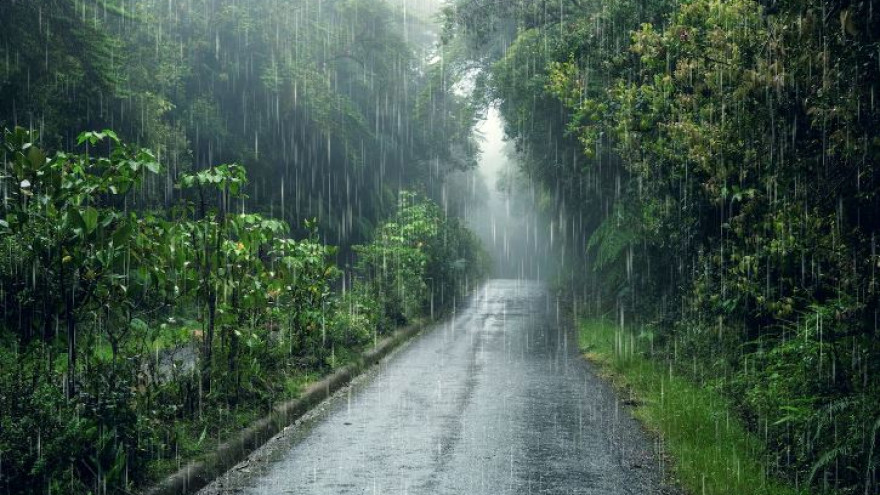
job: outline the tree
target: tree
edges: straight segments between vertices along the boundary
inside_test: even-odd
[[[83,134],[78,141],[94,147],[106,142],[109,152],[106,156],[90,154],[78,155],[59,153],[49,159],[34,143],[37,135],[19,128],[5,134],[4,139],[11,174],[3,178],[7,199],[4,205],[5,220],[0,225],[13,235],[6,240],[9,245],[27,246],[27,255],[9,267],[16,270],[29,265],[36,273],[31,284],[16,284],[10,296],[31,319],[18,330],[26,340],[37,331],[47,338],[56,315],[63,315],[67,336],[67,395],[71,398],[76,388],[77,323],[86,313],[104,310],[121,293],[127,292],[129,257],[138,232],[137,217],[128,212],[106,207],[111,204],[125,205],[126,196],[139,185],[146,174],[159,172],[159,166],[150,152],[125,145],[110,131]],[[124,311],[131,308],[117,307],[114,311]]]

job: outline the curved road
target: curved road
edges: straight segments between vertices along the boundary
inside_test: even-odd
[[[665,493],[651,443],[605,384],[596,378],[578,354],[576,338],[561,325],[556,301],[540,283],[511,280],[492,280],[474,294],[453,317],[420,336],[353,385],[339,393],[310,418],[289,429],[262,457],[240,466],[204,490],[204,494],[492,494],[638,494]]]

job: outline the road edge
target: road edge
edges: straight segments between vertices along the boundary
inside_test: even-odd
[[[288,426],[307,413],[389,354],[399,346],[422,332],[431,323],[427,321],[420,321],[398,329],[389,336],[377,342],[373,347],[361,354],[358,360],[337,370],[331,374],[312,384],[298,397],[275,406],[271,412],[237,434],[200,459],[189,463],[171,475],[154,485],[142,491],[142,495],[192,495],[238,464]]]
[[[631,415],[651,437],[661,440],[654,445],[665,466],[662,473],[664,485],[678,495],[704,493],[747,493],[767,495],[806,495],[788,481],[770,474],[759,454],[764,448],[759,438],[747,429],[733,410],[728,400],[716,390],[704,387],[687,376],[671,370],[662,362],[646,355],[634,340],[603,337],[603,332],[622,333],[616,323],[605,318],[585,316],[575,320],[578,336],[578,346],[583,359],[596,368],[597,376],[612,387],[622,404],[631,410]],[[680,424],[680,418],[689,418],[690,422],[686,427],[669,427],[670,419]],[[690,436],[684,432],[705,432],[700,436]],[[592,333],[595,338],[585,341],[584,337]]]

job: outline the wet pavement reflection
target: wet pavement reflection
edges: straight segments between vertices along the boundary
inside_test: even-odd
[[[542,283],[517,280],[492,280],[479,290],[445,322],[422,334],[364,378],[329,402],[316,418],[299,426],[287,445],[251,477],[213,487],[209,493],[280,494],[596,494],[661,493],[658,470],[650,443],[604,383],[593,375],[588,365],[578,355],[576,336],[562,321],[557,302]]]

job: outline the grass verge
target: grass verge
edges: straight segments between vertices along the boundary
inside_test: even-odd
[[[694,495],[792,495],[804,493],[767,476],[761,440],[748,432],[733,413],[728,402],[717,391],[701,388],[685,378],[674,375],[671,364],[650,359],[649,342],[632,331],[621,329],[613,323],[600,319],[585,319],[579,323],[580,347],[588,359],[599,367],[604,376],[635,405],[635,415],[650,430],[656,433],[661,441],[664,452],[672,458],[672,481]]]

